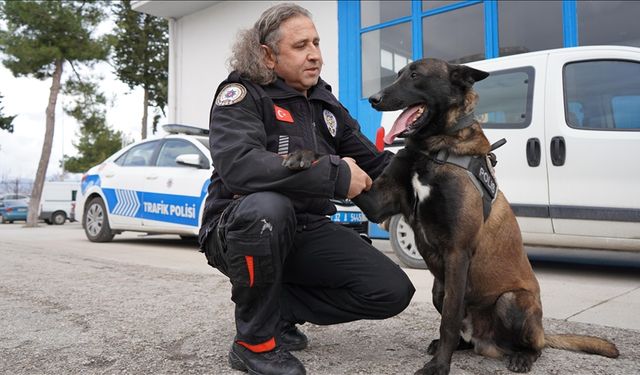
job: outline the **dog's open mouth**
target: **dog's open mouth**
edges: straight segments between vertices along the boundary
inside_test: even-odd
[[[391,144],[396,137],[406,137],[415,131],[418,127],[419,121],[428,111],[426,104],[423,103],[409,107],[403,111],[393,125],[389,133],[385,135],[384,140],[385,144]]]

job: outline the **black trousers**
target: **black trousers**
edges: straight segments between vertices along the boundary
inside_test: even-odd
[[[407,307],[415,290],[411,282],[401,268],[364,240],[353,230],[334,223],[327,218],[309,226],[298,224],[291,200],[283,195],[271,192],[260,192],[239,198],[230,204],[222,215],[217,226],[209,235],[205,248],[208,263],[228,276],[232,285],[232,299],[235,304],[235,316],[238,341],[254,345],[277,341],[281,322],[303,323],[308,322],[325,325],[347,322],[362,319],[384,319],[398,314]]]

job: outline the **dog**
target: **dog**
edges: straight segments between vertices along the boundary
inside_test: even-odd
[[[476,353],[493,358],[508,357],[507,368],[514,372],[529,372],[545,346],[586,352],[614,358],[620,355],[615,345],[607,340],[589,336],[544,334],[539,285],[526,255],[517,221],[504,194],[498,189],[491,162],[491,146],[473,112],[479,96],[472,89],[474,83],[488,77],[488,73],[462,65],[454,65],[438,59],[422,59],[409,64],[400,71],[394,82],[369,98],[371,105],[380,111],[404,110],[384,140],[390,144],[396,136],[405,138],[405,148],[397,153],[369,190],[352,199],[372,222],[381,222],[400,212],[413,229],[417,248],[434,277],[431,301],[441,315],[440,336],[428,346],[427,353],[434,356],[415,374],[449,374],[453,351],[473,348]],[[315,153],[304,151],[291,154],[283,163],[289,168],[297,170],[311,167]]]

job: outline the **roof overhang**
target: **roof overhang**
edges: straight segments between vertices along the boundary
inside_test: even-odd
[[[142,0],[138,1],[132,1],[132,9],[135,11],[148,14],[159,17],[168,18],[180,18],[199,11],[214,5],[221,1],[163,1]]]

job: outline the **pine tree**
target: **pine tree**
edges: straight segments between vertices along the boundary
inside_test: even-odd
[[[168,63],[168,22],[164,19],[133,11],[129,0],[114,3],[113,9],[118,27],[114,37],[113,60],[116,67],[116,73],[119,79],[128,85],[130,89],[141,86],[144,92],[143,101],[143,112],[141,136],[145,140],[147,136],[148,106],[157,107],[163,114],[167,101]],[[157,125],[158,115],[154,119],[154,130]]]
[[[8,131],[9,133],[13,133],[14,128],[12,123],[13,119],[17,116],[7,116],[3,115],[3,108],[1,104],[1,102],[3,97],[4,96],[0,95],[0,129]]]
[[[78,136],[79,141],[73,143],[80,155],[72,157],[64,155],[61,163],[66,171],[74,173],[81,173],[98,164],[117,151],[122,147],[123,137],[120,131],[113,131],[106,123],[106,112],[107,102],[103,93],[99,92],[98,85],[93,82],[72,80],[68,82],[64,90],[65,95],[73,98],[73,104],[64,108],[64,112],[76,119],[81,125]]]
[[[52,147],[55,124],[55,109],[59,93],[63,83],[63,68],[68,65],[77,73],[76,64],[88,64],[105,59],[108,53],[108,43],[92,35],[98,25],[104,18],[103,3],[99,2],[53,0],[49,1],[27,1],[11,0],[0,2],[0,16],[6,23],[6,30],[0,28],[0,50],[4,65],[16,76],[28,76],[43,80],[52,78],[49,98],[46,110],[46,127],[43,145],[29,205],[27,226],[36,226],[39,207]]]

